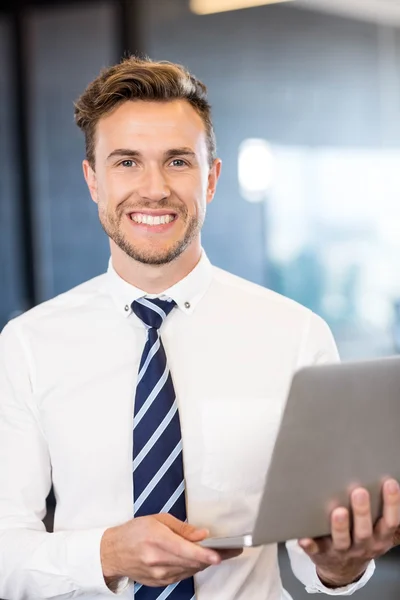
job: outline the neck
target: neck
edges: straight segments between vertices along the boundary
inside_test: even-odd
[[[111,253],[113,266],[118,275],[127,282],[145,292],[151,294],[158,294],[168,289],[183,279],[193,270],[200,260],[201,254],[201,245],[199,239],[196,243],[192,243],[179,257],[169,263],[162,265],[151,265],[138,262],[127,255],[117,246],[111,240]]]

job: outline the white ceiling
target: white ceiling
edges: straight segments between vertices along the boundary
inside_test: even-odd
[[[400,0],[294,0],[294,4],[306,8],[331,13],[363,20],[381,23],[388,25],[400,26]]]

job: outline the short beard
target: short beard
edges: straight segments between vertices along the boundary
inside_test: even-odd
[[[204,219],[199,219],[193,215],[188,221],[184,237],[177,241],[174,246],[164,251],[154,252],[154,253],[142,251],[129,242],[123,235],[119,227],[121,218],[117,219],[113,215],[109,215],[104,211],[99,208],[99,218],[102,228],[110,239],[128,256],[134,260],[143,264],[158,266],[167,264],[178,258],[186,249],[200,232]]]

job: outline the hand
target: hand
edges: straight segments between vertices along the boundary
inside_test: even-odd
[[[331,536],[314,539],[307,539],[299,540],[299,544],[315,564],[317,568],[317,573],[322,582],[328,587],[340,587],[345,586],[361,578],[371,560],[384,554],[396,544],[396,533],[400,524],[400,493],[398,483],[391,478],[383,484],[383,516],[373,528],[368,490],[360,488],[354,490],[351,495],[351,507],[353,515],[353,532],[350,531],[350,518],[349,511],[343,507],[333,510],[331,518]]]
[[[394,534],[393,539],[393,547],[399,546],[400,544],[400,527],[398,527]]]
[[[212,565],[217,565],[222,561],[239,555],[241,551],[233,550],[218,552],[201,547],[197,543],[208,537],[208,530],[200,530],[167,514],[158,514],[149,516],[136,518],[122,525],[106,530],[101,541],[101,560],[105,581],[126,576],[132,580],[147,586],[159,587],[168,585],[192,576],[196,573]]]

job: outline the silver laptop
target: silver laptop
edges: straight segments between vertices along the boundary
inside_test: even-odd
[[[368,489],[371,495],[372,513],[375,521],[381,514],[381,486],[385,478],[390,477],[400,480],[400,356],[375,360],[309,367],[300,370],[294,376],[274,448],[253,530],[234,537],[209,538],[201,542],[203,546],[214,548],[236,548],[262,545],[307,537],[318,537],[330,534],[330,514],[336,506],[349,506],[349,493],[358,485]]]

